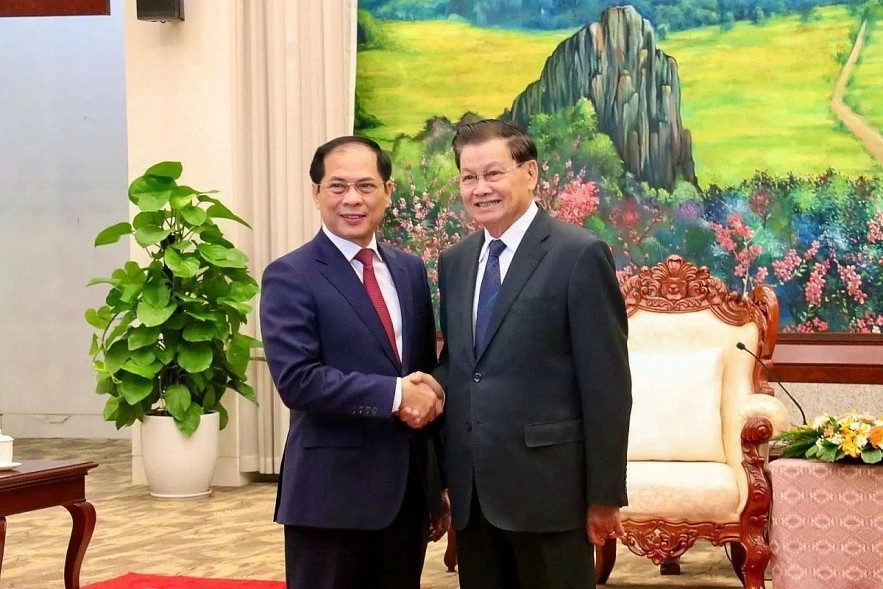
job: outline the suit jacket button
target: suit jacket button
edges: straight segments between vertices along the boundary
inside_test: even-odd
[[[467,421],[465,425],[465,428],[467,432],[471,432],[472,430],[472,426],[471,422]]]
[[[474,382],[478,383],[479,382],[482,380],[482,374],[477,372],[475,373],[474,373],[472,378]]]

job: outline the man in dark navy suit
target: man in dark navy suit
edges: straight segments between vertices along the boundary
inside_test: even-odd
[[[427,541],[440,539],[448,525],[435,449],[436,419],[443,409],[443,392],[429,373],[436,364],[436,332],[425,268],[420,258],[378,243],[375,236],[393,191],[390,157],[372,140],[353,136],[336,138],[317,149],[310,168],[313,200],[322,217],[322,228],[312,241],[271,263],[264,272],[260,313],[264,348],[274,382],[291,416],[279,481],[275,520],[284,525],[286,576],[288,589],[418,589]]]
[[[517,126],[498,120],[486,120],[460,126],[453,141],[462,200],[470,216],[484,228],[442,252],[440,259],[441,326],[445,341],[436,375],[446,389],[443,468],[449,488],[457,539],[461,589],[587,589],[594,586],[592,543],[601,544],[623,532],[619,507],[626,505],[626,455],[631,398],[626,312],[609,246],[588,231],[553,218],[535,204],[533,194],[539,179],[536,143]]]

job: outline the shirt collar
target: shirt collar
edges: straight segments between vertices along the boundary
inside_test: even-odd
[[[481,260],[486,257],[489,246],[491,240],[496,239],[502,240],[506,247],[514,252],[518,247],[526,232],[540,209],[533,200],[527,210],[498,238],[494,238],[485,228],[484,233],[485,240],[481,250],[479,259]]]
[[[322,229],[331,242],[334,244],[347,260],[351,262],[363,247],[348,240],[342,238],[333,233],[323,224]],[[372,236],[370,243],[366,247],[374,252],[376,258],[380,258],[376,238],[376,236]]]

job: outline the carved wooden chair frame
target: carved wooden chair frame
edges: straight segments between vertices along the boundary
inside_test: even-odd
[[[656,565],[673,564],[699,539],[705,539],[717,546],[729,543],[734,570],[747,589],[760,589],[764,587],[764,572],[770,558],[770,550],[766,531],[771,501],[771,488],[763,448],[773,435],[773,425],[767,418],[754,416],[748,419],[741,430],[742,464],[748,480],[748,497],[737,521],[723,523],[655,518],[638,520],[625,517],[623,523],[626,533],[622,541],[632,553],[650,558]],[[776,341],[779,316],[777,298],[770,287],[759,286],[747,297],[729,290],[723,281],[710,275],[707,267],[696,267],[677,255],[673,255],[653,267],[643,267],[638,274],[628,279],[621,287],[629,316],[641,309],[659,313],[687,313],[709,309],[725,323],[738,326],[752,322],[757,325],[759,346],[758,354],[769,367]],[[617,542],[614,538],[596,549],[596,579],[599,584],[605,584],[615,563]],[[753,374],[754,392],[772,395],[766,372],[756,363]]]

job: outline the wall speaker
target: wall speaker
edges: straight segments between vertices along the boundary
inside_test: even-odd
[[[156,22],[176,21],[184,21],[184,15],[183,0],[136,0],[137,12],[137,19]]]

